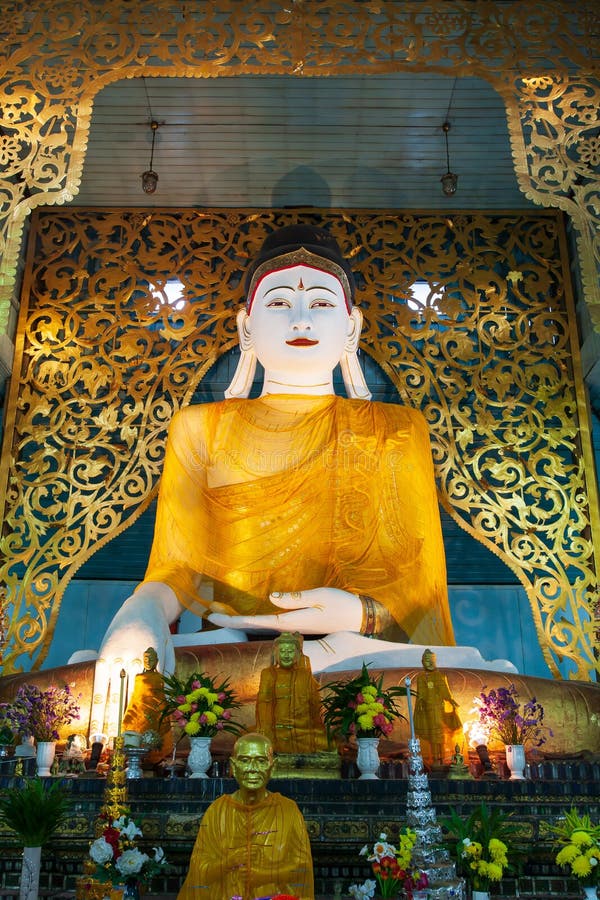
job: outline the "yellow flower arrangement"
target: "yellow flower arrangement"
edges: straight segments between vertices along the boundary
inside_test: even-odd
[[[572,808],[558,825],[554,826],[552,830],[557,835],[560,848],[555,857],[557,865],[569,868],[571,874],[579,879],[587,886],[592,886],[600,884],[600,825],[594,825],[588,813],[580,816],[576,809]]]
[[[458,874],[464,877],[475,890],[488,891],[491,883],[501,882],[509,865],[509,838],[515,834],[515,827],[508,816],[496,809],[490,809],[482,803],[464,820],[455,809],[451,808],[451,815],[441,822],[448,833],[447,846],[456,862]]]
[[[487,843],[487,854],[482,843],[465,838],[462,842],[463,847],[462,856],[466,863],[466,867],[472,874],[472,881],[475,889],[486,889],[490,882],[501,882],[505,869],[508,865],[508,847],[503,841],[493,838]]]
[[[325,694],[322,700],[324,711],[323,719],[329,733],[346,737],[376,737],[389,736],[393,729],[393,723],[396,718],[403,718],[396,703],[400,697],[406,695],[406,688],[394,685],[384,688],[383,683],[384,678],[383,673],[376,677],[371,677],[364,662],[360,675],[353,678],[327,683],[322,688]]]
[[[182,732],[190,736],[213,736],[222,731],[239,734],[243,728],[232,718],[232,710],[240,707],[235,693],[229,686],[228,679],[217,685],[215,680],[203,673],[195,672],[183,682],[174,675],[165,677],[165,704],[164,715],[170,715],[174,724],[182,729]]]

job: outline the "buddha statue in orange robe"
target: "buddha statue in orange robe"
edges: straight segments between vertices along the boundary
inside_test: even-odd
[[[256,730],[270,738],[276,753],[293,754],[313,753],[328,750],[326,731],[320,716],[320,695],[318,685],[311,672],[309,659],[302,653],[302,636],[298,633],[283,632],[274,642],[272,665],[262,670],[256,705]]]
[[[357,357],[362,315],[354,303],[353,272],[332,236],[323,229],[299,224],[270,234],[247,276],[247,305],[238,312],[241,359],[224,401],[187,407],[174,414],[168,435],[152,549],[144,581],[117,612],[106,633],[96,666],[95,697],[106,698],[109,678],[117,665],[130,670],[132,638],[165,649],[165,671],[174,669],[174,649],[169,627],[186,608],[242,641],[254,633],[297,631],[306,636],[347,632],[426,646],[455,644],[448,603],[444,550],[427,424],[419,411],[395,404],[372,402]],[[248,400],[257,361],[265,368],[262,396]],[[333,369],[340,364],[348,398],[334,395]],[[92,713],[92,728],[105,712],[100,707]],[[215,630],[206,632],[206,642],[215,640]]]

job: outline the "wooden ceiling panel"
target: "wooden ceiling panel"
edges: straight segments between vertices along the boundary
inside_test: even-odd
[[[90,137],[81,188],[73,204],[87,206],[241,206],[260,207],[298,205],[367,208],[389,207],[402,209],[525,208],[532,205],[519,190],[513,168],[503,102],[490,85],[480,79],[402,73],[383,76],[327,77],[255,76],[207,79],[160,78],[130,79],[104,88],[95,98]],[[449,140],[451,169],[460,176],[457,195],[449,199],[441,192],[440,177],[446,170],[446,151],[442,124],[447,118],[451,125]],[[153,167],[160,177],[156,194],[146,196],[141,189],[141,173],[149,166],[151,150],[151,118],[158,122]]]

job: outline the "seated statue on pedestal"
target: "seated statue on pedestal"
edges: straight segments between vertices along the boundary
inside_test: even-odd
[[[202,817],[187,876],[178,896],[178,900],[195,900],[200,897],[209,900],[252,900],[281,893],[307,900],[314,900],[312,858],[308,834],[301,812],[294,801],[277,793],[270,793],[267,789],[273,766],[273,750],[268,737],[257,734],[246,734],[236,741],[231,763],[238,790],[232,795],[223,795],[211,804]]]
[[[111,673],[132,666],[132,646],[148,643],[165,650],[164,669],[174,671],[174,651],[169,626],[187,608],[225,630],[230,638],[246,640],[248,634],[298,631],[305,635],[329,635],[327,651],[335,652],[337,632],[426,645],[455,644],[448,605],[444,551],[427,424],[420,411],[395,404],[372,402],[357,357],[363,315],[354,304],[355,286],[351,268],[327,230],[306,224],[282,228],[269,235],[247,275],[247,302],[237,315],[241,357],[225,401],[189,406],[175,413],[169,429],[152,550],[144,582],[117,612],[107,631],[97,660],[94,693],[99,705],[92,712],[92,730],[101,719]],[[258,359],[265,371],[261,397],[248,399]],[[334,395],[332,372],[339,362],[349,399]],[[220,639],[210,630],[201,638],[210,643]],[[215,595],[207,598],[205,581],[211,581]]]
[[[262,670],[256,705],[256,730],[270,738],[275,752],[279,754],[310,754],[328,750],[326,731],[320,716],[320,695],[318,685],[312,674],[309,660],[302,652],[302,636],[298,633],[283,632],[274,642],[272,665]]]

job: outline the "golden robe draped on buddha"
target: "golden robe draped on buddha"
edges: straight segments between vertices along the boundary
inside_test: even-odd
[[[215,598],[238,614],[253,615],[277,612],[269,601],[269,593],[306,590],[326,586],[370,596],[384,604],[412,642],[439,645],[455,643],[448,606],[445,560],[428,431],[422,413],[399,405],[327,396],[268,395],[254,400],[231,400],[188,407],[176,413],[170,426],[160,489],[153,545],[145,580],[168,583],[184,606],[202,614],[210,603],[202,598],[201,581],[213,580]]]

